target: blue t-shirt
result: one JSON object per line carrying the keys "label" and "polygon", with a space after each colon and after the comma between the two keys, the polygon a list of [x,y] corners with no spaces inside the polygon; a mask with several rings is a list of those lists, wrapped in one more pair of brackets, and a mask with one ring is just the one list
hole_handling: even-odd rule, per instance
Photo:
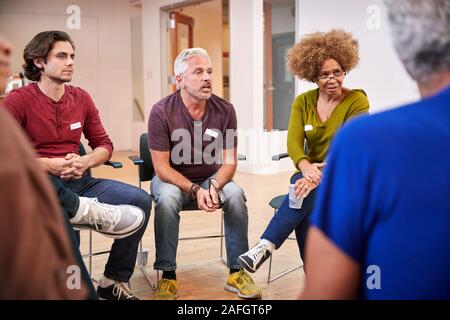
{"label": "blue t-shirt", "polygon": [[316,206],[311,218],[312,223],[345,253],[362,266],[360,297],[366,299],[450,299],[450,86],[434,96],[404,107],[370,116],[361,117],[346,125],[333,141],[323,183],[318,191]]}

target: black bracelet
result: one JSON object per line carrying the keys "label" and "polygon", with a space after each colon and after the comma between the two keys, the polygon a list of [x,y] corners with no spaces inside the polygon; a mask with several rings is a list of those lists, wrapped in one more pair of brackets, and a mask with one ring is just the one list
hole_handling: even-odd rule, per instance
{"label": "black bracelet", "polygon": [[[220,189],[220,185],[218,181],[216,181],[218,180],[214,178],[210,178],[209,181],[209,186],[212,186],[215,190],[218,193]],[[217,183],[218,187],[216,187],[212,181],[214,180]]]}
{"label": "black bracelet", "polygon": [[212,182],[212,180],[215,180],[219,186],[220,186],[218,182],[215,178],[210,178],[208,182],[209,182],[208,190],[211,200],[211,186],[212,186],[216,193],[218,197],[219,203],[219,205],[222,205],[223,203],[219,193],[220,190]]}
{"label": "black bracelet", "polygon": [[193,199],[197,198],[196,197],[196,195],[199,189],[201,188],[199,184],[193,183],[190,188],[190,192]]}
{"label": "black bracelet", "polygon": [[[218,182],[216,178],[211,178],[210,180],[209,178],[209,183],[212,184],[212,185],[217,192],[219,192],[220,188],[220,185],[219,180]],[[214,183],[212,183],[213,180],[217,183],[217,188]]]}

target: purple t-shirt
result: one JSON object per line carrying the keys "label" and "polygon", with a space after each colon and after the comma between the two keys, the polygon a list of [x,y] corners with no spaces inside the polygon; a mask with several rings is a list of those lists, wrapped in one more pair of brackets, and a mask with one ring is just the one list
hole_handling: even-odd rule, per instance
{"label": "purple t-shirt", "polygon": [[237,137],[236,133],[237,125],[236,113],[232,104],[215,95],[206,101],[206,108],[202,120],[194,121],[183,102],[179,90],[161,100],[153,106],[148,123],[148,145],[151,150],[160,151],[170,151],[170,166],[193,182],[202,182],[217,172],[221,165],[223,149],[237,148]]}

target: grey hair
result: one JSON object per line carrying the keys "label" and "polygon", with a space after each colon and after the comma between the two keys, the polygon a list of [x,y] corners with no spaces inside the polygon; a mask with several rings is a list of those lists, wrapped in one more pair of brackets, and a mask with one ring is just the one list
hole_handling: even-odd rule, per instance
{"label": "grey hair", "polygon": [[394,46],[398,54],[406,69],[413,79],[421,83],[427,83],[431,75],[440,72],[450,70],[450,0],[385,0],[388,10],[388,17]]}
{"label": "grey hair", "polygon": [[179,53],[175,60],[174,65],[174,73],[175,77],[179,75],[181,75],[186,71],[188,66],[185,62],[189,57],[194,56],[202,56],[207,58],[210,64],[211,60],[206,50],[202,48],[190,48],[184,50]]}

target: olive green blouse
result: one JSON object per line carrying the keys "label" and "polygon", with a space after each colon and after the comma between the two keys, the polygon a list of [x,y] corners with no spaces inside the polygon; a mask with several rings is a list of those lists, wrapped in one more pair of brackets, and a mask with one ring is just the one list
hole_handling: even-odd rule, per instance
{"label": "olive green blouse", "polygon": [[[368,113],[369,108],[369,104],[366,93],[361,89],[357,89],[351,90],[345,98],[335,107],[330,116],[325,122],[321,121],[317,111],[317,103],[319,91],[316,89],[304,93],[296,97],[292,105],[290,118],[288,127],[287,146],[288,153],[292,160],[296,169],[298,170],[298,164],[301,160],[306,159],[311,163],[324,162],[332,139],[337,130],[348,120],[357,115]],[[306,138],[306,148],[304,146]]]}

